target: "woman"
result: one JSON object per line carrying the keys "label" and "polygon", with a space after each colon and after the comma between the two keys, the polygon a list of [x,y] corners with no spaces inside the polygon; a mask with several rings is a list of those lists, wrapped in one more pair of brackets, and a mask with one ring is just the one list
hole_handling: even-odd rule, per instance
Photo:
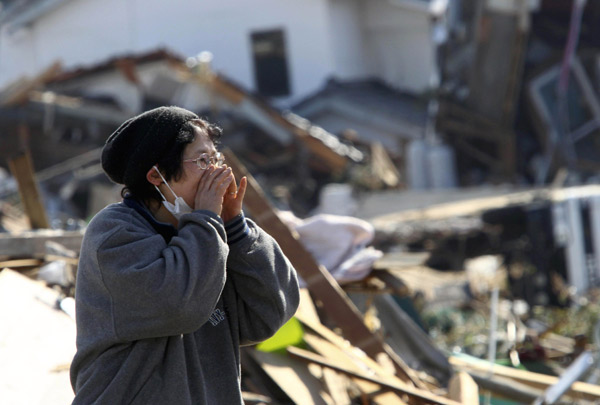
{"label": "woman", "polygon": [[177,107],[160,107],[127,120],[108,139],[102,153],[102,167],[113,181],[124,185],[122,202],[110,205],[97,214],[89,224],[82,245],[76,288],[77,352],[71,365],[71,380],[75,395],[73,404],[242,404],[239,346],[261,341],[269,337],[295,313],[299,299],[296,272],[272,237],[243,215],[242,205],[247,182],[243,177],[238,184],[215,147],[222,131],[188,111]]}

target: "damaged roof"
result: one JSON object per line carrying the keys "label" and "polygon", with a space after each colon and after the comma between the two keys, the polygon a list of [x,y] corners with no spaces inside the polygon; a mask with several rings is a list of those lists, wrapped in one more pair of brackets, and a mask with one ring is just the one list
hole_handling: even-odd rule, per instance
{"label": "damaged roof", "polygon": [[293,106],[292,110],[298,114],[305,117],[322,126],[327,130],[334,133],[342,133],[351,124],[356,124],[355,129],[362,138],[377,139],[391,147],[389,138],[404,138],[411,139],[421,137],[428,122],[427,105],[422,99],[402,92],[397,91],[377,80],[366,80],[342,82],[331,79],[324,88]]}
{"label": "damaged roof", "polygon": [[[159,71],[151,73],[153,82],[150,86],[157,86],[166,81],[169,86],[175,89],[172,93],[160,91],[160,98],[152,101],[166,105],[170,104],[177,105],[184,101],[176,97],[182,93],[175,90],[184,88],[188,90],[192,87],[204,94],[202,101],[196,100],[194,105],[181,105],[195,111],[213,107],[208,101],[219,99],[219,109],[228,109],[251,122],[280,143],[286,144],[297,138],[324,166],[335,172],[343,170],[349,162],[360,162],[363,157],[362,152],[351,146],[341,143],[337,137],[307,120],[294,114],[280,110],[259,96],[247,90],[220,74],[211,71],[201,72],[185,62],[183,58],[162,48],[142,54],[128,54],[117,56],[103,62],[86,67],[82,66],[68,71],[60,69],[48,69],[51,72],[18,84],[15,91],[8,94],[13,98],[15,92],[18,96],[18,104],[30,107],[34,105],[45,106],[51,101],[54,106],[59,104],[72,115],[79,111],[75,101],[80,100],[109,101],[108,105],[115,107],[113,101],[107,98],[119,96],[114,86],[105,87],[106,93],[94,91],[92,96],[77,91],[77,86],[89,88],[89,79],[98,74],[120,73],[127,82],[132,83],[137,87],[144,87],[146,91],[135,97],[148,97],[148,84],[141,82],[139,67],[152,63],[161,63]],[[123,114],[131,115],[140,111],[128,110],[115,115],[121,123],[124,119]],[[105,111],[99,111],[95,107],[94,114],[106,121]],[[146,108],[143,103],[138,107]],[[77,84],[80,79],[83,83]],[[55,92],[50,94],[48,90]]]}
{"label": "damaged roof", "polygon": [[141,54],[127,54],[117,55],[100,63],[89,66],[81,66],[71,70],[61,72],[46,83],[51,84],[57,84],[85,77],[118,69],[124,69],[129,65],[135,66],[148,63],[157,62],[167,62],[182,63],[186,60],[181,56],[176,54],[171,51],[164,48],[160,48]]}

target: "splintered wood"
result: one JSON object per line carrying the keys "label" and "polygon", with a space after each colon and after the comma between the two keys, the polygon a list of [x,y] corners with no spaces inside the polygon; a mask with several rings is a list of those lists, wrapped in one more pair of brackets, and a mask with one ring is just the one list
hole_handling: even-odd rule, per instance
{"label": "splintered wood", "polygon": [[323,303],[323,308],[335,323],[344,331],[344,335],[355,345],[374,358],[382,354],[389,356],[396,367],[396,371],[401,378],[418,387],[424,387],[415,372],[406,365],[400,357],[390,349],[381,337],[371,332],[365,324],[360,313],[333,277],[324,267],[319,265],[298,239],[279,217],[256,181],[230,150],[225,150],[224,153],[229,164],[238,178],[246,176],[248,180],[248,186],[245,198],[245,206],[252,214],[255,221],[278,241],[286,255],[307,284],[309,289],[314,296]]}
{"label": "splintered wood", "polygon": [[[272,379],[283,384],[283,374],[287,374],[286,381],[296,381],[285,385],[289,388],[280,387],[297,403],[323,403],[325,397],[321,394],[319,402],[314,400],[315,392],[331,390],[326,398],[341,397],[339,392],[340,383],[332,378],[331,369],[338,374],[349,375],[349,379],[361,394],[379,403],[400,404],[406,403],[413,404],[429,403],[444,404],[456,404],[456,402],[428,391],[428,387],[384,341],[383,337],[371,331],[365,323],[362,315],[336,281],[326,269],[318,264],[294,234],[279,217],[256,181],[230,151],[226,149],[224,153],[237,178],[247,176],[248,186],[244,202],[253,219],[275,238],[308,287],[310,294],[305,293],[296,317],[320,337],[306,333],[305,339],[317,353],[290,349],[289,355],[256,353],[250,354],[254,361],[258,362]],[[343,333],[343,339],[322,324],[311,300],[311,294],[327,316]],[[300,358],[314,367],[315,364],[330,371],[322,372],[318,379],[299,366],[299,361],[289,356]],[[348,357],[351,350],[363,353],[359,362],[356,352]],[[297,388],[301,381],[309,381],[304,388]],[[377,361],[392,365],[388,369]],[[331,343],[338,345],[338,349],[331,349]],[[290,366],[283,372],[283,365]],[[330,341],[324,344],[323,339]],[[327,358],[333,354],[335,358]]]}
{"label": "splintered wood", "polygon": [[[295,317],[304,325],[303,349],[291,346],[286,349],[286,353],[276,352],[266,353],[253,348],[245,350],[256,366],[295,404],[305,404],[348,405],[356,402],[378,404],[458,404],[458,402],[425,389],[420,389],[398,378],[392,365],[379,362],[371,358],[344,338],[321,323],[317,312],[307,289],[301,289],[301,302]],[[455,390],[458,398],[473,398],[472,385],[468,385],[468,375],[460,381],[459,389]],[[253,386],[267,387],[269,384],[254,381]],[[266,387],[263,393],[258,388],[259,394],[269,396],[270,392]],[[250,372],[250,378],[260,378],[254,373]],[[244,366],[250,366],[245,361]]]}

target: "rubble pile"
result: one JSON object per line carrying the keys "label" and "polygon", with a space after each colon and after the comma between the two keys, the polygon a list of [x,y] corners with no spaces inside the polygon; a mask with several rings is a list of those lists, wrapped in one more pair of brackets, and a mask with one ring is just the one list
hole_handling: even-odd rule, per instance
{"label": "rubble pile", "polygon": [[[527,237],[515,231],[515,208],[538,207],[541,194],[557,206],[564,204],[564,192],[550,191],[473,200],[453,204],[462,207],[462,216],[456,217],[457,226],[441,214],[455,215],[450,203],[376,218],[368,222],[357,218],[339,216],[332,222],[322,213],[303,221],[279,211],[267,200],[262,190],[250,188],[246,201],[248,214],[277,239],[303,278],[310,281],[302,290],[302,304],[296,316],[275,336],[263,344],[243,349],[243,384],[247,403],[441,403],[469,403],[467,398],[489,395],[520,401],[533,401],[558,382],[578,359],[596,351],[599,308],[594,280],[589,280],[589,290],[579,292],[570,287],[569,272],[563,273],[561,281],[565,298],[558,306],[515,294],[514,285],[526,275],[516,275],[514,262],[507,259],[507,246],[518,247],[512,240]],[[4,203],[2,221],[11,231],[0,235],[0,255],[5,276],[0,281],[10,291],[12,282],[43,284],[55,294],[48,306],[68,317],[74,316],[73,299],[78,251],[84,230],[30,230],[26,217],[18,208]],[[309,255],[310,242],[293,235],[307,225],[305,239],[315,225],[322,232],[341,232],[356,227],[356,249],[381,249],[380,254],[373,256],[359,277],[333,279],[324,275],[333,258],[320,256],[315,249]],[[474,230],[486,236],[487,248],[454,250],[456,267],[435,268],[439,247],[448,238],[460,239]],[[600,398],[595,366],[579,370],[578,379],[564,395],[564,400],[592,403]],[[395,244],[375,238],[375,234],[397,229],[396,222],[424,231],[411,233],[389,232]],[[598,194],[593,186],[568,190],[569,196],[578,195],[582,206]],[[228,151],[228,160],[236,172],[251,176],[245,167]],[[67,376],[64,362],[50,366],[47,370],[59,370]],[[532,249],[522,248],[521,264]],[[523,373],[514,375],[507,371],[508,366]],[[531,241],[522,241],[521,246],[529,246]],[[252,178],[253,188],[259,183]],[[334,261],[344,260],[339,254]],[[508,217],[502,210],[512,212]]]}

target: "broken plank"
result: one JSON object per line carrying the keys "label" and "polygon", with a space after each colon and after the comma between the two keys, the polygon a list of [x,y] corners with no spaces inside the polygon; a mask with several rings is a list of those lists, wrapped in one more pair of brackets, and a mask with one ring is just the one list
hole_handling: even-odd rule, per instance
{"label": "broken plank", "polygon": [[[315,351],[322,356],[333,361],[346,369],[358,372],[365,371],[376,373],[372,368],[368,367],[366,363],[361,360],[367,357],[356,353],[357,349],[349,345],[345,350],[321,337],[306,330],[304,337],[305,342]],[[389,392],[380,394],[380,386],[371,382],[365,381],[361,379],[352,378],[362,393],[368,397],[377,397],[380,401],[384,400],[381,397],[385,395],[385,404],[394,405],[400,405],[404,403],[399,396]],[[394,381],[403,382],[394,376]],[[331,373],[336,371],[329,370]]]}
{"label": "broken plank", "polygon": [[0,261],[0,269],[9,268],[16,269],[14,268],[29,267],[37,267],[43,265],[43,260],[39,259],[17,259],[15,260]]}
{"label": "broken plank", "polygon": [[0,257],[15,258],[44,258],[47,252],[46,241],[52,241],[57,242],[65,246],[69,249],[76,251],[80,251],[84,230],[74,231],[68,231],[44,229],[45,230],[28,231],[10,234],[0,233]]}
{"label": "broken plank", "polygon": [[310,319],[314,322],[320,323],[319,317],[309,292],[307,288],[299,288],[300,296],[300,301],[299,305],[297,309],[297,315],[301,314],[300,316],[304,319]]}
{"label": "broken plank", "polygon": [[277,385],[297,404],[305,404],[326,405],[326,402],[321,398],[322,394],[322,388],[320,382],[314,377],[310,373],[304,364],[294,359],[284,355],[273,353],[262,352],[257,350],[249,350],[248,353],[262,368]]}
{"label": "broken plank", "polygon": [[419,401],[427,401],[427,403],[446,405],[459,405],[459,403],[444,397],[438,396],[427,391],[416,388],[403,383],[394,383],[375,377],[366,374],[361,372],[356,372],[349,370],[343,366],[337,365],[325,358],[309,351],[290,346],[287,350],[289,354],[299,359],[333,369],[339,372],[374,383],[378,384],[385,388],[395,391],[401,394],[405,394]]}
{"label": "broken plank", "polygon": [[328,341],[337,347],[351,358],[356,358],[356,364],[364,364],[370,369],[380,376],[387,378],[396,379],[402,382],[394,373],[394,366],[390,364],[383,365],[378,362],[383,358],[373,359],[368,356],[361,350],[353,345],[347,340],[320,323],[313,322],[311,319],[304,318],[302,314],[296,314],[296,317],[301,321],[303,325],[309,328]]}
{"label": "broken plank", "polygon": [[[525,384],[538,389],[547,389],[548,387],[557,383],[560,378],[557,377],[509,367],[496,364],[492,367],[485,361],[478,359],[467,360],[467,359],[451,356],[448,361],[455,367],[467,371],[473,370],[497,376],[509,378],[520,383]],[[583,382],[577,381],[573,383],[567,394],[574,398],[580,398],[591,401],[596,401],[600,400],[600,386]]]}
{"label": "broken plank", "polygon": [[352,401],[348,393],[348,381],[347,377],[342,375],[338,373],[333,370],[327,368],[323,368],[323,381],[332,399],[334,404],[339,405],[351,405]]}
{"label": "broken plank", "polygon": [[479,404],[479,391],[478,386],[471,376],[465,372],[458,372],[450,379],[448,393],[449,398],[466,405],[475,404]]}

